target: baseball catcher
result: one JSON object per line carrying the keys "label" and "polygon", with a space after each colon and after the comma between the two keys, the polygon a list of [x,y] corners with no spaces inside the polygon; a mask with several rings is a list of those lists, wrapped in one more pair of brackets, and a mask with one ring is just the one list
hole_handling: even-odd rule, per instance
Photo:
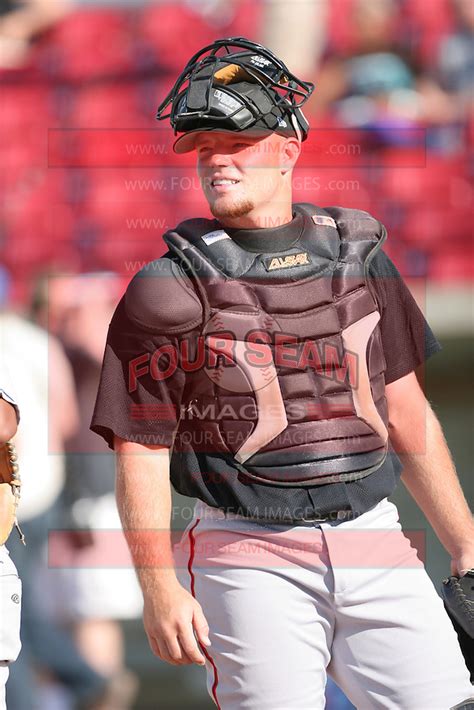
{"label": "baseball catcher", "polygon": [[[134,275],[110,323],[92,429],[105,438],[117,457],[117,502],[144,595],[144,625],[153,652],[174,666],[196,663],[206,667],[209,695],[223,710],[323,708],[328,673],[357,707],[366,710],[441,710],[474,707],[473,689],[454,629],[416,551],[401,529],[396,506],[388,500],[400,479],[423,510],[452,559],[453,570],[463,586],[474,563],[474,527],[441,428],[418,383],[414,369],[441,348],[392,261],[382,251],[388,232],[375,216],[357,209],[293,202],[292,175],[310,130],[303,109],[315,86],[299,78],[268,49],[242,37],[218,40],[194,54],[157,110],[159,119],[169,119],[176,136],[174,152],[192,158],[212,216],[187,219],[163,235],[168,251]],[[170,482],[178,493],[196,499],[192,518],[175,546],[170,538],[171,501]]]}

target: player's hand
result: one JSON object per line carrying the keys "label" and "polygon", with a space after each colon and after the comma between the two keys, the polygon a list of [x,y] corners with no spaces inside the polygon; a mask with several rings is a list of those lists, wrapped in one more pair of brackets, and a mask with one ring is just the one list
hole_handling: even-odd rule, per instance
{"label": "player's hand", "polygon": [[176,580],[160,587],[145,597],[144,611],[143,616],[145,630],[153,653],[168,663],[175,665],[205,664],[205,658],[198,646],[198,642],[205,646],[210,646],[210,641],[208,636],[209,628],[201,607],[195,598]]}
{"label": "player's hand", "polygon": [[469,550],[455,558],[451,559],[451,574],[460,577],[464,576],[468,571],[474,568],[474,550],[469,551]]}

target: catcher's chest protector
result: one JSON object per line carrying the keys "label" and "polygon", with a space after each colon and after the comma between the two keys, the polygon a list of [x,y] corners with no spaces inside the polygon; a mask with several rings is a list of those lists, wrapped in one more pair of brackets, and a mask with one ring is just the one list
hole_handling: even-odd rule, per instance
{"label": "catcher's chest protector", "polygon": [[192,280],[204,308],[204,323],[199,343],[191,346],[195,367],[189,369],[189,404],[179,422],[173,454],[185,464],[187,450],[199,451],[201,456],[223,456],[250,480],[282,486],[311,485],[359,479],[378,469],[385,461],[388,445],[388,422],[384,376],[385,364],[379,327],[380,314],[366,278],[368,263],[385,239],[385,228],[366,212],[335,207],[323,209],[307,204],[296,204],[293,211],[302,215],[303,228],[292,247],[278,253],[251,252],[243,249],[222,230],[213,231],[213,222],[204,219],[188,220],[163,237],[172,251],[179,256]]}

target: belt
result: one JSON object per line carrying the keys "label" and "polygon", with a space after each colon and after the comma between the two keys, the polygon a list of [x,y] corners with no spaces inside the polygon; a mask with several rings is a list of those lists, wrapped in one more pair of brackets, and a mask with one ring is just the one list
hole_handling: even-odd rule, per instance
{"label": "belt", "polygon": [[351,519],[355,516],[352,510],[339,510],[335,511],[332,511],[325,515],[316,514],[313,516],[309,516],[296,519],[275,519],[261,518],[253,516],[247,516],[240,514],[226,513],[226,517],[228,515],[243,520],[247,520],[265,525],[305,526],[311,527],[320,522],[339,521],[347,519]]}

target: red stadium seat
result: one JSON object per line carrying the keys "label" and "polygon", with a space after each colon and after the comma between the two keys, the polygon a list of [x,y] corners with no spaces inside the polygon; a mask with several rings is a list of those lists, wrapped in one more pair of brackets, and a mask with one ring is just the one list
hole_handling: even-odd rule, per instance
{"label": "red stadium seat", "polygon": [[42,205],[34,204],[22,210],[7,210],[4,216],[8,241],[12,247],[7,251],[11,251],[17,268],[20,274],[23,267],[34,265],[39,269],[55,261],[57,253],[57,244],[70,244],[72,231],[74,223],[74,214],[72,208],[64,203],[46,203]]}
{"label": "red stadium seat", "polygon": [[159,239],[153,241],[127,236],[117,241],[112,234],[106,231],[102,233],[100,240],[96,243],[88,256],[91,262],[90,268],[95,269],[99,268],[111,270],[126,277],[126,283],[147,263],[162,256],[167,250],[167,246],[163,240]]}
{"label": "red stadium seat", "polygon": [[297,165],[293,174],[293,202],[309,202],[322,206],[339,205],[359,209],[371,210],[372,196],[369,190],[367,171],[344,168],[338,169],[316,167],[312,168],[301,167]]}
{"label": "red stadium seat", "polygon": [[329,3],[328,24],[328,36],[329,44],[333,52],[339,54],[347,52],[351,47],[353,43],[353,33],[351,25],[351,11],[355,0],[333,0]]}
{"label": "red stadium seat", "polygon": [[156,169],[168,163],[172,153],[171,144],[172,136],[171,131],[164,132],[154,127],[149,130],[137,128],[123,128],[111,129],[106,126],[94,128],[83,128],[51,131],[49,137],[49,165],[57,167],[110,168],[149,168]]}
{"label": "red stadium seat", "polygon": [[14,185],[6,184],[3,194],[4,198],[4,206],[2,217],[6,224],[16,225],[25,222],[31,222],[34,234],[34,220],[39,216],[40,224],[46,223],[48,219],[52,218],[57,205],[65,202],[67,193],[65,189],[66,183],[64,175],[61,171],[50,171],[29,168],[24,170],[17,175],[17,180]]}
{"label": "red stadium seat", "polygon": [[172,2],[162,2],[158,3],[151,3],[144,8],[140,20],[140,35],[149,42],[155,54],[157,63],[161,68],[174,74],[177,70],[181,70],[191,55],[205,44],[210,43],[215,39],[215,29],[205,22],[201,15],[185,5]]}
{"label": "red stadium seat", "polygon": [[134,38],[130,13],[122,9],[95,8],[90,10],[76,10],[61,21],[49,32],[48,40],[44,48],[43,64],[50,63],[50,74],[76,80],[90,79],[101,76],[122,74],[132,71],[135,65]]}
{"label": "red stadium seat", "polygon": [[108,128],[112,129],[119,128],[137,128],[143,125],[151,126],[151,121],[138,110],[137,103],[136,81],[132,83],[101,84],[85,87],[76,93],[73,117],[73,125],[77,128]]}
{"label": "red stadium seat", "polygon": [[298,161],[299,166],[318,170],[322,168],[342,169],[368,167],[371,163],[371,155],[367,141],[368,134],[362,130],[348,128],[336,125],[327,125],[310,132],[307,140],[304,144],[302,152]]}
{"label": "red stadium seat", "polygon": [[439,282],[450,282],[459,285],[462,281],[471,286],[474,276],[474,255],[471,243],[471,248],[467,250],[457,247],[439,250],[433,254],[430,261],[429,276],[430,278]]}
{"label": "red stadium seat", "polygon": [[[173,133],[167,122],[155,122],[155,111],[190,55],[219,36],[247,36],[258,38],[262,1],[242,0],[229,10],[228,19],[205,18],[186,3],[150,2],[132,9],[99,8],[76,11],[35,41],[28,71],[3,72],[0,151],[3,222],[7,247],[2,258],[12,271],[20,300],[28,291],[27,281],[36,271],[56,264],[78,269],[111,268],[131,277],[139,265],[164,253],[163,231],[184,219],[201,215],[211,217],[195,171],[195,153],[176,155],[172,152]],[[386,224],[390,234],[385,248],[402,272],[416,272],[444,282],[473,278],[471,217],[473,197],[465,154],[447,158],[414,148],[376,149],[368,144],[364,132],[339,127],[330,111],[322,126],[310,134],[294,174],[294,201],[309,201],[323,206],[340,205],[368,210]],[[418,56],[426,61],[453,24],[449,0],[415,0],[399,4],[401,16]],[[330,48],[350,52],[354,45],[350,9],[356,0],[334,0],[330,4]],[[474,113],[466,131],[466,145],[474,137]]]}
{"label": "red stadium seat", "polygon": [[13,131],[38,122],[43,122],[48,115],[48,108],[50,100],[50,87],[46,84],[28,84],[4,82],[1,89],[1,101],[0,124],[3,130]]}
{"label": "red stadium seat", "polygon": [[136,239],[142,242],[155,242],[168,229],[174,226],[175,214],[171,193],[159,189],[141,190],[130,189],[130,185],[146,186],[154,180],[151,173],[148,177],[134,178],[124,170],[107,170],[105,171],[91,171],[89,195],[81,207],[83,215],[100,226],[103,237],[118,242]]}
{"label": "red stadium seat", "polygon": [[[378,171],[378,187],[384,199],[398,202],[403,205],[414,205],[421,204],[436,205],[455,198],[456,187],[459,191],[465,191],[465,182],[467,185],[466,166],[464,158],[452,158],[436,157],[430,154],[423,157],[423,161],[417,159],[417,155],[406,151],[392,151],[384,153],[384,160],[385,166]],[[460,199],[471,200],[470,195],[464,196],[460,195]],[[424,163],[424,167],[412,167],[419,163]]]}
{"label": "red stadium seat", "polygon": [[215,36],[243,36],[253,39],[259,37],[262,20],[263,3],[257,0],[241,0],[235,4],[236,11],[228,27],[219,26],[219,33],[215,32]]}
{"label": "red stadium seat", "polygon": [[261,3],[254,0],[240,0],[235,7],[235,11],[229,13],[229,19],[209,16],[207,18],[184,3],[169,2],[151,3],[145,7],[139,20],[140,35],[147,43],[154,55],[157,63],[162,70],[170,72],[173,76],[181,70],[194,53],[204,46],[213,42],[217,37],[234,36],[254,37],[258,32],[261,9]]}
{"label": "red stadium seat", "polygon": [[420,245],[432,252],[442,248],[444,244],[448,243],[454,246],[469,243],[472,237],[472,211],[467,206],[463,209],[454,209],[448,204],[444,203],[434,204],[414,204],[406,213],[406,219],[402,233],[404,240],[408,243]]}
{"label": "red stadium seat", "polygon": [[419,60],[428,66],[432,65],[433,59],[437,54],[440,41],[453,27],[452,1],[448,0],[431,0],[427,2],[423,0],[411,0],[403,5],[403,15],[405,22],[405,27],[410,27],[413,47]]}
{"label": "red stadium seat", "polygon": [[169,168],[163,168],[160,173],[164,186],[164,190],[163,195],[173,203],[174,222],[177,223],[183,219],[194,216],[198,214],[207,213],[208,209],[208,204],[204,196],[198,176],[194,168],[187,166],[183,168],[174,166]]}

